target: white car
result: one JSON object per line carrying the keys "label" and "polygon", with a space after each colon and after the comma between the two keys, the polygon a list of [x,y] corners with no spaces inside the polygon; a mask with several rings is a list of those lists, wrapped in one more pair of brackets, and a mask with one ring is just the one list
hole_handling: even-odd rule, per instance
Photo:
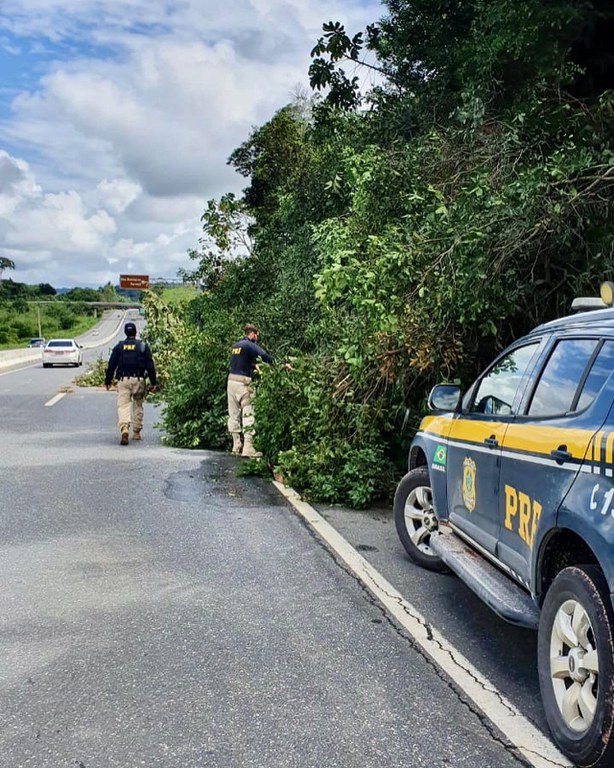
{"label": "white car", "polygon": [[50,367],[54,365],[66,365],[81,366],[83,363],[83,357],[80,345],[73,339],[50,339],[42,350],[42,362],[44,368]]}

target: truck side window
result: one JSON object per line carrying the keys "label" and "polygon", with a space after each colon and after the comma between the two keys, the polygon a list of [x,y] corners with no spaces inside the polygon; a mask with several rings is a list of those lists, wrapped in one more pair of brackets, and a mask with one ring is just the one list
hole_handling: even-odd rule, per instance
{"label": "truck side window", "polygon": [[583,380],[585,370],[599,342],[595,339],[565,339],[557,343],[543,370],[532,398],[528,413],[529,415],[542,417],[562,415],[571,411],[576,397],[576,393],[580,384]]}
{"label": "truck side window", "polygon": [[588,407],[596,397],[614,369],[614,341],[606,341],[603,345],[598,354],[585,381],[580,394],[578,400],[573,409],[579,411]]}
{"label": "truck side window", "polygon": [[524,375],[539,344],[535,343],[517,348],[499,360],[495,364],[484,376],[481,380],[471,407],[471,412],[493,415],[511,415],[515,397]]}

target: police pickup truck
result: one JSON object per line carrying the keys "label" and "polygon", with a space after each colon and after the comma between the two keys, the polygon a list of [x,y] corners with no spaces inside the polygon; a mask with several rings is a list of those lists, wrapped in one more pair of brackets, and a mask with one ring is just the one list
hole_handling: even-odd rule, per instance
{"label": "police pickup truck", "polygon": [[437,385],[429,396],[430,415],[424,418],[410,448],[407,474],[399,481],[394,500],[395,523],[402,544],[413,562],[434,571],[452,570],[504,620],[538,630],[538,672],[545,714],[554,739],[564,753],[579,766],[614,766],[614,758],[614,378],[614,284],[602,285],[601,309],[579,313],[540,326],[505,350],[465,393],[452,384]]}

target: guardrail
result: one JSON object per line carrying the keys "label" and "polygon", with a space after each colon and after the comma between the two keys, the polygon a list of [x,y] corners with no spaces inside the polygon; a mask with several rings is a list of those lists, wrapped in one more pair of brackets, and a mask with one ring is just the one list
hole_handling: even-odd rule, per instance
{"label": "guardrail", "polygon": [[37,348],[32,348],[12,350],[6,350],[0,351],[0,369],[8,368],[23,363],[41,361],[41,347]]}

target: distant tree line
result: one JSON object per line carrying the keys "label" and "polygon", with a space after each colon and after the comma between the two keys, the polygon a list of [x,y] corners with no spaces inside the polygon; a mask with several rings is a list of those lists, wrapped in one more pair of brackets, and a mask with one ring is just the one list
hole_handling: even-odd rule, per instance
{"label": "distant tree line", "polygon": [[[93,301],[98,302],[102,301],[117,302],[122,300],[111,283],[96,289],[84,288],[72,288],[60,293],[48,283],[30,285],[9,279],[0,281],[0,345],[7,347],[24,345],[30,339],[38,336],[40,318],[42,334],[48,338],[57,334],[66,335],[77,334],[93,323],[92,319],[99,311],[86,304]],[[53,302],[39,305],[37,311],[36,302]]]}

